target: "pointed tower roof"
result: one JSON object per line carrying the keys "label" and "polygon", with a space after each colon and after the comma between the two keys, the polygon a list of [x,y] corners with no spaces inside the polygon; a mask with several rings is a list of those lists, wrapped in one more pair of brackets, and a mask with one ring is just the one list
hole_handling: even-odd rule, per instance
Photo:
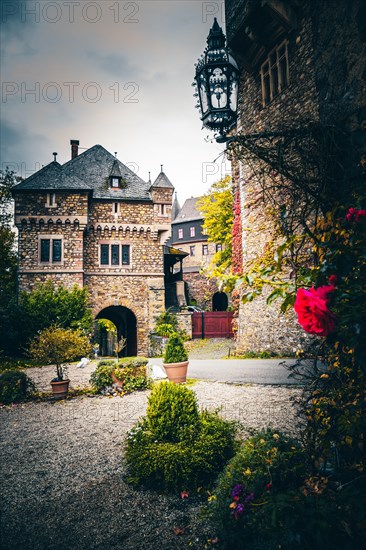
{"label": "pointed tower roof", "polygon": [[174,189],[174,187],[166,175],[163,171],[163,165],[161,165],[161,171],[159,175],[157,177],[154,183],[152,184],[151,188],[169,188]]}
{"label": "pointed tower roof", "polygon": [[177,196],[177,192],[175,192],[175,195],[174,200],[172,206],[172,221],[177,217],[181,209]]}
{"label": "pointed tower roof", "polygon": [[116,157],[113,163],[111,171],[109,175],[111,176],[109,177],[115,177],[122,178],[122,176],[118,160]]}

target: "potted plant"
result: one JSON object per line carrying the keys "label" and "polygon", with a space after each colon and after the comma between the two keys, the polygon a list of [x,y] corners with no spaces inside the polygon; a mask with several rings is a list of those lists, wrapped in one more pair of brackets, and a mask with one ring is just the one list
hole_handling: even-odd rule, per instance
{"label": "potted plant", "polygon": [[177,332],[173,332],[170,336],[166,347],[163,361],[163,365],[167,374],[169,381],[175,383],[185,383],[186,381],[188,365],[189,364],[187,351],[184,347],[183,341]]}
{"label": "potted plant", "polygon": [[55,399],[62,399],[67,395],[70,381],[67,377],[67,363],[83,356],[89,355],[92,351],[92,347],[87,336],[80,331],[71,329],[65,329],[54,325],[41,331],[34,339],[31,343],[29,350],[30,356],[38,362],[44,365],[53,364],[56,366],[56,376],[51,382],[52,389]]}

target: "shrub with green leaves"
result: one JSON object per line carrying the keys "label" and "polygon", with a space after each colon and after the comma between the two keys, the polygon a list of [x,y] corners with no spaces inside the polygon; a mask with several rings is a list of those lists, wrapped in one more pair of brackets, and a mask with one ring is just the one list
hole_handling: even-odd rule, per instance
{"label": "shrub with green leaves", "polygon": [[148,363],[148,358],[141,356],[130,356],[132,357],[128,357],[120,358],[118,361],[118,367],[129,367],[134,368],[146,366]]}
{"label": "shrub with green leaves", "polygon": [[220,476],[209,504],[209,513],[217,535],[222,538],[227,548],[247,548],[248,543],[253,540],[258,541],[258,532],[262,542],[267,537],[273,541],[280,528],[286,523],[288,513],[294,506],[294,493],[301,486],[305,473],[305,453],[297,441],[290,437],[272,430],[268,430],[260,432],[246,440]]}
{"label": "shrub with green leaves", "polygon": [[157,326],[156,330],[156,334],[158,335],[166,338],[170,336],[175,331],[174,326],[168,323],[165,323],[158,326]]}
{"label": "shrub with green leaves", "polygon": [[7,404],[23,401],[31,396],[35,390],[35,386],[28,376],[23,372],[16,370],[6,370],[0,374],[0,403]]}
{"label": "shrub with green leaves", "polygon": [[178,323],[176,315],[171,312],[169,308],[167,310],[163,312],[157,317],[156,322],[156,328],[158,329],[160,326],[165,325],[170,325],[173,329],[173,331],[177,331],[178,325]]}
{"label": "shrub with green leaves", "polygon": [[162,383],[154,389],[150,397],[146,417],[137,424],[128,434],[126,449],[127,475],[128,481],[135,486],[143,485],[154,489],[179,490],[204,486],[209,487],[226,462],[233,456],[236,447],[235,438],[236,428],[234,423],[221,419],[217,413],[199,413],[194,392],[184,387],[168,383]]}
{"label": "shrub with green leaves", "polygon": [[96,369],[92,374],[90,380],[91,385],[98,391],[102,391],[113,385],[113,374],[121,383],[123,392],[130,392],[143,389],[147,389],[150,385],[150,381],[147,375],[146,368],[149,359],[143,357],[126,357],[119,360],[101,360]]}
{"label": "shrub with green leaves", "polygon": [[112,373],[116,367],[116,361],[111,362],[114,364],[101,364],[102,360],[98,365],[95,371],[91,374],[90,381],[92,387],[98,391],[101,391],[106,388],[112,385],[113,382],[112,377]]}
{"label": "shrub with green leaves", "polygon": [[177,442],[190,436],[195,436],[199,430],[200,422],[200,416],[195,393],[184,386],[179,385],[166,382],[162,382],[154,389],[149,398],[147,410],[147,424],[150,430],[158,441]]}
{"label": "shrub with green leaves", "polygon": [[182,338],[175,332],[169,337],[167,345],[165,349],[164,358],[163,362],[167,364],[183,362],[188,360],[188,354],[184,346]]}
{"label": "shrub with green leaves", "polygon": [[30,357],[42,365],[55,364],[57,377],[54,380],[62,381],[66,375],[67,368],[65,364],[92,353],[92,347],[88,338],[81,330],[65,329],[54,325],[41,331],[33,340],[30,345],[29,350]]}
{"label": "shrub with green leaves", "polygon": [[122,388],[124,392],[129,392],[150,388],[151,382],[147,374],[147,367],[148,359],[143,357],[127,357],[118,361],[117,366],[113,372],[114,376],[120,381]]}
{"label": "shrub with green leaves", "polygon": [[116,366],[117,364],[117,360],[113,359],[100,359],[98,363],[98,367],[101,366],[107,366],[111,365]]}

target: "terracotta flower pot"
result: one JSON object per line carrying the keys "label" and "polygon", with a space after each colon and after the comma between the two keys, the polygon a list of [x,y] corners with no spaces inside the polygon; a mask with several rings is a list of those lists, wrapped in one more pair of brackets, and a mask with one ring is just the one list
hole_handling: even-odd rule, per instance
{"label": "terracotta flower pot", "polygon": [[166,372],[169,381],[177,384],[180,383],[185,383],[187,376],[187,372],[189,361],[183,361],[185,362],[173,363],[163,363],[163,366]]}
{"label": "terracotta flower pot", "polygon": [[57,399],[62,399],[67,396],[70,380],[68,379],[64,379],[66,380],[58,381],[51,381],[51,384],[54,398]]}

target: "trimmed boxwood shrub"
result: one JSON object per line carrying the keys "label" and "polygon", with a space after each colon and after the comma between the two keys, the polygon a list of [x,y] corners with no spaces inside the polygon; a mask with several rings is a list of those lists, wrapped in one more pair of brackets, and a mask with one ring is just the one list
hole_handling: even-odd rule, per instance
{"label": "trimmed boxwood shrub", "polygon": [[150,397],[148,403],[146,420],[149,431],[154,434],[154,438],[161,442],[178,442],[188,438],[197,434],[200,422],[200,416],[195,393],[184,386],[165,382],[162,382],[155,388]]}
{"label": "trimmed boxwood shrub", "polygon": [[112,377],[112,373],[116,367],[116,363],[114,360],[113,363],[103,364],[99,363],[95,371],[91,374],[90,381],[91,385],[98,391],[100,391],[106,388],[111,386],[113,382]]}
{"label": "trimmed boxwood shrub", "polygon": [[22,401],[30,397],[35,390],[35,386],[28,376],[25,373],[18,370],[6,370],[0,374],[0,403],[7,404],[18,402]]}
{"label": "trimmed boxwood shrub", "polygon": [[174,332],[169,337],[167,345],[165,349],[164,360],[163,362],[167,364],[183,362],[188,360],[188,355],[186,350],[184,346],[182,338],[180,337],[178,333]]}
{"label": "trimmed boxwood shrub", "polygon": [[[184,387],[169,383],[163,383],[153,390],[149,400],[147,416],[136,425],[128,434],[126,448],[127,480],[135,486],[143,485],[152,489],[175,490],[192,489],[202,486],[209,487],[228,460],[233,456],[236,448],[235,436],[236,430],[235,423],[221,419],[217,413],[198,412],[194,392]],[[159,422],[159,413],[167,420],[171,413],[174,418],[165,428],[163,420]]]}

